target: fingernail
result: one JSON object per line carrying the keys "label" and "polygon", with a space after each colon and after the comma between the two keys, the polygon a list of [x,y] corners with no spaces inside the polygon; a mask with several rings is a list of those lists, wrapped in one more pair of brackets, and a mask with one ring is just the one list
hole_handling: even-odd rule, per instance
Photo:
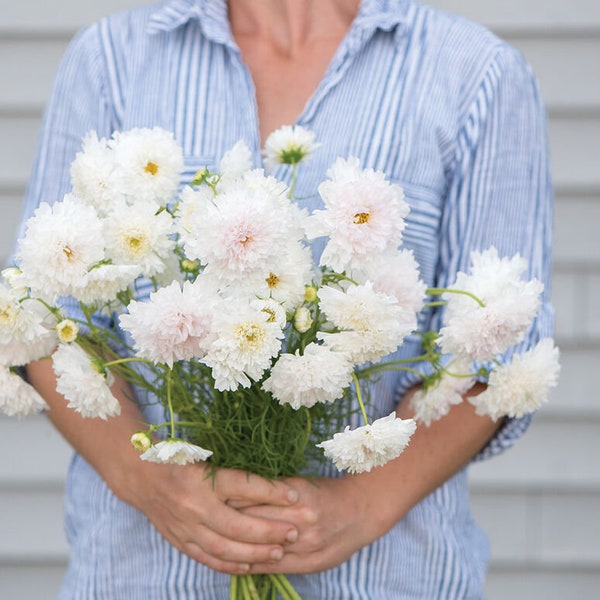
{"label": "fingernail", "polygon": [[289,489],[287,493],[287,497],[289,501],[293,503],[297,502],[299,496],[297,491],[293,489]]}
{"label": "fingernail", "polygon": [[294,529],[292,529],[287,532],[285,537],[286,541],[292,543],[297,541],[298,537],[298,531]]}
{"label": "fingernail", "polygon": [[251,565],[249,564],[240,564],[239,567],[239,572],[244,573],[246,573],[250,571]]}
{"label": "fingernail", "polygon": [[271,559],[277,561],[281,560],[283,557],[283,552],[282,550],[278,548],[271,551],[270,556]]}

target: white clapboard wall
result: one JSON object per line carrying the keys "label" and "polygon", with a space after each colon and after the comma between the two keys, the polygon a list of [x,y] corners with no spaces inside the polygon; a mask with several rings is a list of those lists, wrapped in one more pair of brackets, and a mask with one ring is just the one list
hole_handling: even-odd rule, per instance
{"label": "white clapboard wall", "polygon": [[[557,195],[554,298],[557,315],[557,336],[562,350],[562,382],[529,431],[512,451],[472,469],[473,510],[490,535],[492,559],[487,592],[490,599],[569,600],[597,598],[600,581],[600,406],[594,372],[600,362],[600,311],[596,308],[600,290],[600,150],[600,4],[599,0],[431,0],[430,4],[458,13],[487,25],[524,52],[538,74],[549,111],[554,176]],[[31,0],[27,2],[0,0],[0,259],[4,260],[10,251],[20,203],[32,159],[41,113],[59,57],[76,29],[110,12],[144,3],[140,0]],[[42,417],[19,421],[0,419],[0,598],[47,600],[55,597],[68,553],[62,529],[62,493],[69,449]]]}

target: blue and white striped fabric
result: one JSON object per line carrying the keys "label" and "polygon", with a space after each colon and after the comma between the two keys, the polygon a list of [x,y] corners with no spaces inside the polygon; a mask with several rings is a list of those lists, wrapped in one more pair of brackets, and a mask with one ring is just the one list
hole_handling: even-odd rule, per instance
{"label": "blue and white striped fabric", "polygon": [[[297,123],[314,130],[323,145],[302,171],[296,194],[309,209],[319,205],[316,188],[336,156],[359,156],[363,165],[379,169],[404,187],[411,208],[404,240],[419,260],[423,277],[429,285],[451,284],[457,271],[467,269],[470,250],[496,246],[502,256],[520,252],[531,264],[530,274],[549,284],[552,215],[545,122],[536,82],[520,55],[480,26],[407,0],[363,0],[360,12]],[[184,148],[187,177],[203,166],[216,166],[222,154],[241,138],[252,148],[257,166],[261,163],[254,87],[228,26],[226,0],[173,0],[113,16],[82,31],[71,45],[61,65],[48,110],[25,206],[26,217],[40,201],[58,201],[69,188],[69,167],[85,133],[94,128],[103,137],[118,129],[159,126],[172,131]],[[464,470],[419,504],[391,531],[338,568],[316,575],[292,578],[303,599],[481,599],[488,555],[486,538],[470,517],[466,474]],[[138,512],[116,499],[90,467],[77,455],[70,468],[66,505],[67,528],[73,556],[60,598],[66,599],[227,599],[229,578],[204,568],[171,548]],[[371,391],[377,415],[389,413],[413,381],[394,372]],[[507,421],[478,458],[493,456],[511,445],[527,427],[530,418]],[[552,333],[552,310],[546,302],[524,346]],[[416,342],[406,344],[398,356],[413,355],[418,350]],[[426,325],[439,323],[434,314]],[[276,175],[286,177],[284,166]]]}

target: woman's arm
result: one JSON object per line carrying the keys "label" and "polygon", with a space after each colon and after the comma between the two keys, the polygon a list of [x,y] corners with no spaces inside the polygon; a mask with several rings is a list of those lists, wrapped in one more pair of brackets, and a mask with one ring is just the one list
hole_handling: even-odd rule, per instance
{"label": "woman's arm", "polygon": [[121,415],[107,420],[83,418],[66,404],[65,399],[56,392],[55,376],[49,359],[28,365],[27,370],[28,379],[49,403],[48,417],[74,449],[97,471],[117,497],[142,511],[162,535],[176,548],[196,560],[216,570],[229,573],[247,572],[251,563],[268,563],[278,560],[283,554],[284,545],[296,538],[296,528],[288,523],[242,514],[227,503],[243,506],[266,503],[282,507],[292,505],[298,496],[292,485],[276,484],[240,471],[221,469],[212,479],[205,465],[163,465],[142,461],[130,442],[131,435],[142,427],[144,418],[137,405],[127,398],[125,382],[117,381],[111,389],[122,405]]}

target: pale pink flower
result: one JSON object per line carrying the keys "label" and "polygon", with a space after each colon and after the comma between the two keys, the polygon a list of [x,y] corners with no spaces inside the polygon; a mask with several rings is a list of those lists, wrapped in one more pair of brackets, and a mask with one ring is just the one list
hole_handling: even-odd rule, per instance
{"label": "pale pink flower", "polygon": [[461,403],[465,394],[475,383],[474,377],[463,377],[473,372],[468,362],[463,360],[448,363],[446,372],[432,385],[424,389],[418,390],[413,396],[410,403],[416,421],[428,426],[434,421],[438,420],[448,414],[452,406]]}
{"label": "pale pink flower", "polygon": [[306,346],[302,355],[298,351],[294,354],[281,354],[271,370],[270,376],[262,383],[263,389],[272,393],[275,398],[282,404],[288,404],[296,410],[302,407],[312,407],[314,404],[332,402],[342,396],[344,391],[351,383],[353,367],[347,355],[332,351],[326,347],[312,343]]}
{"label": "pale pink flower", "polygon": [[68,402],[68,407],[72,408],[84,417],[95,417],[103,419],[120,414],[121,408],[119,401],[115,398],[110,389],[113,382],[113,378],[110,372],[103,369],[77,344],[64,344],[60,343],[52,358],[53,367],[57,377],[56,391],[65,397]]}
{"label": "pale pink flower", "polygon": [[227,390],[234,391],[240,386],[245,387],[251,386],[251,379],[257,382],[271,365],[271,361],[280,351],[283,332],[276,320],[263,310],[244,301],[232,299],[223,302],[219,310],[215,312],[213,327],[215,338],[208,352],[201,362],[212,368],[216,388],[221,391]]}
{"label": "pale pink flower", "polygon": [[447,303],[444,326],[440,331],[439,343],[444,353],[460,355],[471,360],[489,360],[523,340],[525,333],[529,327],[540,305],[540,296],[543,290],[543,284],[536,279],[525,281],[520,278],[526,268],[526,261],[518,255],[508,258],[499,258],[496,249],[492,247],[484,252],[472,252],[472,265],[471,274],[458,273],[455,284],[449,287],[473,294],[483,302],[484,306],[480,306],[474,299],[463,294],[449,293],[443,295]]}
{"label": "pale pink flower", "polygon": [[356,365],[368,361],[376,361],[396,350],[406,336],[416,328],[417,323],[415,312],[403,310],[394,297],[374,291],[371,282],[361,285],[351,285],[345,292],[336,288],[325,286],[319,289],[319,305],[327,317],[339,331],[331,333],[321,332],[317,335],[333,350],[347,352],[352,356],[352,360]]}
{"label": "pale pink flower", "polygon": [[58,341],[54,327],[57,321],[44,305],[36,300],[28,298],[21,300],[17,290],[10,289],[0,284],[0,365],[9,366],[20,366],[49,355],[56,346]]}
{"label": "pale pink flower", "polygon": [[124,314],[119,317],[121,327],[132,335],[137,355],[157,363],[165,363],[171,367],[175,361],[203,357],[212,341],[211,329],[215,299],[211,294],[207,294],[202,286],[186,282],[181,286],[177,281],[152,293],[148,302],[133,301],[128,305],[129,314]]}
{"label": "pale pink flower", "polygon": [[196,445],[177,439],[169,439],[157,443],[153,445],[139,457],[143,460],[158,463],[164,463],[182,465],[205,461],[214,453]]}
{"label": "pale pink flower", "polygon": [[109,144],[114,153],[114,159],[118,167],[114,174],[115,187],[130,201],[144,201],[160,204],[167,203],[175,197],[180,183],[180,177],[184,167],[183,153],[181,148],[174,139],[172,134],[158,127],[134,129],[123,132],[115,132]]}
{"label": "pale pink flower", "polygon": [[278,198],[263,190],[254,190],[237,186],[233,192],[217,196],[214,203],[207,204],[203,210],[194,215],[192,224],[185,240],[185,251],[188,258],[199,261],[206,266],[206,272],[211,273],[225,283],[238,281],[267,273],[271,263],[275,262],[286,244],[297,241],[302,238],[303,233],[297,223],[292,220],[292,209]]}
{"label": "pale pink flower", "polygon": [[510,362],[497,367],[490,373],[487,387],[481,394],[467,398],[476,408],[476,413],[488,415],[495,420],[505,416],[517,418],[535,411],[547,400],[550,389],[557,385],[560,371],[559,356],[559,350],[555,347],[552,339],[544,338],[535,347],[523,354],[516,354]]}
{"label": "pale pink flower", "polygon": [[339,272],[359,263],[372,254],[398,248],[402,241],[402,234],[409,209],[402,188],[387,181],[383,173],[370,169],[360,170],[358,159],[353,158],[346,160],[339,158],[328,173],[330,179],[319,185],[319,192],[325,204],[325,210],[317,210],[308,218],[307,231],[309,238],[329,236],[319,264],[328,266]]}
{"label": "pale pink flower", "polygon": [[427,285],[420,279],[419,266],[414,257],[412,250],[403,249],[401,250],[392,250],[382,253],[377,253],[367,257],[357,265],[352,267],[351,272],[352,279],[360,283],[371,282],[374,290],[396,298],[398,302],[405,310],[417,313],[422,310],[426,297]]}
{"label": "pale pink flower", "polygon": [[35,389],[17,374],[12,372],[6,366],[0,366],[0,411],[9,416],[22,417],[33,414],[48,408],[47,404]]}
{"label": "pale pink flower", "polygon": [[104,221],[104,226],[107,256],[116,264],[137,265],[142,273],[148,278],[164,271],[167,258],[173,252],[174,244],[172,237],[174,230],[172,217],[165,211],[157,212],[157,205],[147,202],[135,202],[110,214]]}
{"label": "pale pink flower", "polygon": [[82,149],[71,164],[70,169],[73,193],[84,202],[94,207],[100,216],[104,216],[111,210],[120,205],[125,201],[124,195],[115,188],[114,173],[117,167],[113,152],[109,147],[107,138],[98,139],[96,132],[92,131],[84,138]]}
{"label": "pale pink flower", "polygon": [[416,422],[411,419],[399,419],[394,412],[387,416],[376,420],[371,424],[352,430],[347,426],[344,432],[334,434],[334,438],[322,442],[316,445],[323,449],[326,456],[335,463],[338,470],[346,470],[350,473],[369,472],[373,467],[381,466],[396,458],[403,452],[416,428]]}
{"label": "pale pink flower", "polygon": [[23,274],[23,281],[32,288],[32,295],[53,301],[56,296],[67,296],[82,285],[82,280],[90,269],[105,258],[102,224],[95,210],[90,206],[85,205],[71,195],[67,195],[62,202],[58,202],[51,206],[43,202],[28,221],[25,236],[20,240],[17,258]]}

